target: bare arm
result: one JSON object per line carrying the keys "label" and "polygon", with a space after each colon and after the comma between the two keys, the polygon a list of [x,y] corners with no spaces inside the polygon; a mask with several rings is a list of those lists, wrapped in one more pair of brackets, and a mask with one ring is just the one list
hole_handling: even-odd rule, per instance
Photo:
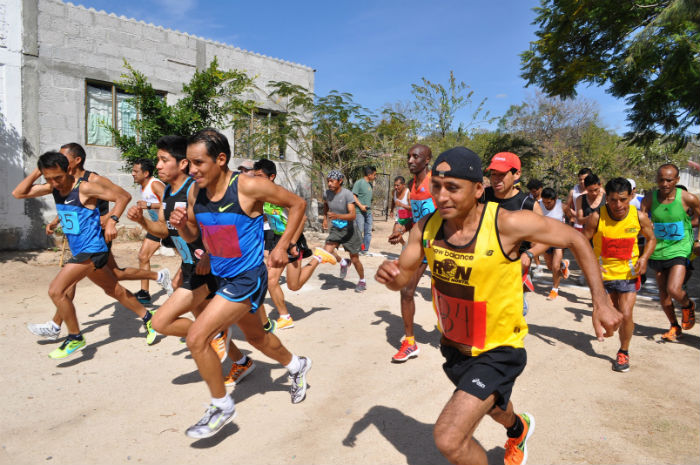
{"label": "bare arm", "polygon": [[575,221],[575,214],[573,210],[574,206],[573,195],[573,189],[569,191],[566,201],[563,203],[562,208],[564,213],[572,222]]}
{"label": "bare arm", "polygon": [[120,187],[108,181],[111,186],[106,185],[102,182],[85,182],[80,184],[80,196],[83,203],[89,198],[94,198],[103,200],[114,203],[114,206],[109,213],[109,217],[104,225],[105,239],[108,242],[112,241],[117,235],[116,226],[116,222],[111,216],[120,217],[126,208],[131,198],[130,194]]}
{"label": "bare arm", "polygon": [[638,217],[641,228],[640,234],[647,240],[643,254],[639,258],[635,266],[635,271],[637,275],[643,275],[646,271],[648,261],[656,246],[657,240],[654,233],[652,224],[648,216],[643,212],[638,212]]}
{"label": "bare arm", "polygon": [[[165,188],[165,184],[161,181],[157,180],[151,183],[151,189],[157,197],[159,199],[163,199]],[[150,209],[155,210],[161,209],[163,205],[161,200],[161,202],[151,202]],[[142,200],[138,200],[137,205],[141,208],[148,208],[148,202]]]}
{"label": "bare arm", "polygon": [[382,263],[378,269],[375,278],[380,283],[386,285],[387,288],[394,291],[402,289],[411,280],[419,266],[424,256],[424,252],[421,242],[423,227],[428,217],[426,217],[419,222],[417,227],[412,228],[409,234],[408,241],[406,246],[401,253],[398,260],[387,260]]}
{"label": "bare arm", "polygon": [[193,210],[193,206],[196,200],[199,189],[195,184],[189,191],[188,198],[188,204],[186,208],[180,207],[175,208],[171,214],[169,220],[172,226],[178,230],[178,234],[188,243],[195,241],[199,237],[200,233]]}
{"label": "bare arm", "polygon": [[12,192],[12,194],[15,198],[20,199],[35,198],[50,194],[52,191],[52,187],[48,184],[34,184],[42,175],[40,170],[37,168],[21,181]]}
{"label": "bare arm", "polygon": [[590,240],[592,239],[597,229],[600,217],[599,213],[594,211],[592,214],[588,216],[584,225],[583,233],[586,238]]}
{"label": "bare arm", "polygon": [[[696,219],[700,217],[700,199],[695,195],[685,191],[682,191],[682,199],[683,205],[686,210],[689,209],[694,213],[693,218]],[[698,238],[693,238],[694,240]]]}
{"label": "bare arm", "polygon": [[126,216],[131,220],[138,223],[140,225],[149,233],[160,238],[166,238],[169,234],[164,215],[164,209],[158,209],[158,220],[154,221],[148,215],[144,216],[143,209],[137,205],[129,208]]}
{"label": "bare arm", "polygon": [[576,198],[576,223],[581,224],[581,225],[585,224],[585,217],[582,210],[582,203],[583,195],[580,196]]}

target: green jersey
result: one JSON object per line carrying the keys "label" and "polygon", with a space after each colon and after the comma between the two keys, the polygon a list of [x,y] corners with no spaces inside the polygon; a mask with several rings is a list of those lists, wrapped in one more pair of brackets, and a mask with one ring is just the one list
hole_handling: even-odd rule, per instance
{"label": "green jersey", "polygon": [[670,203],[659,203],[657,196],[659,191],[653,190],[652,196],[651,219],[653,223],[657,244],[655,249],[650,258],[654,260],[667,260],[679,257],[690,257],[693,243],[691,221],[683,207],[682,200],[682,192],[681,188],[676,188],[675,199]]}

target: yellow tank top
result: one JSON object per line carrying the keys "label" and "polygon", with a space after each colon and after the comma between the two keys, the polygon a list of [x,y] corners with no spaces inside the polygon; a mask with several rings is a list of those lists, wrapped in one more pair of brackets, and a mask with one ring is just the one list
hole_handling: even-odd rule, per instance
{"label": "yellow tank top", "polygon": [[426,224],[423,233],[423,247],[431,271],[433,304],[438,320],[438,328],[446,338],[471,347],[471,352],[474,356],[500,346],[524,347],[523,340],[529,329],[522,314],[523,299],[521,266],[520,259],[512,260],[504,254],[500,244],[496,224],[496,216],[499,205],[489,201],[484,207],[479,227],[475,236],[465,247],[452,246],[444,239],[443,220],[438,212],[433,213]]}
{"label": "yellow tank top", "polygon": [[596,231],[593,237],[594,251],[603,269],[603,281],[620,280],[631,280],[637,278],[634,268],[639,256],[637,241],[641,228],[636,207],[631,204],[627,217],[618,221],[610,217],[606,206],[602,206],[600,210],[600,217]]}

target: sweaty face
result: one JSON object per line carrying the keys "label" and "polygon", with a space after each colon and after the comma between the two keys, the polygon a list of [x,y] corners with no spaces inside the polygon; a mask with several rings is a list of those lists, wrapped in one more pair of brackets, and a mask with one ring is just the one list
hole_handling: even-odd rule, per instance
{"label": "sweaty face", "polygon": [[69,190],[72,186],[72,182],[73,180],[66,171],[63,171],[60,167],[56,166],[56,167],[45,168],[41,171],[43,176],[46,181],[53,189],[57,189],[61,192],[65,192]]}
{"label": "sweaty face", "polygon": [[631,195],[627,192],[617,193],[614,192],[606,196],[606,204],[609,211],[614,218],[618,220],[625,218],[629,210],[629,203],[631,199]]}
{"label": "sweaty face", "polygon": [[660,169],[657,173],[656,179],[658,190],[665,195],[667,195],[675,189],[679,179],[678,175],[675,170],[671,167],[667,167]]}
{"label": "sweaty face", "polygon": [[206,188],[215,181],[224,169],[226,162],[226,158],[225,154],[219,154],[216,158],[212,158],[207,152],[206,145],[202,142],[198,142],[187,146],[187,156],[190,166],[190,175],[200,188]]}
{"label": "sweaty face", "polygon": [[425,168],[430,161],[430,157],[425,151],[422,147],[412,147],[409,151],[407,157],[407,161],[410,172],[415,175],[421,173]]}

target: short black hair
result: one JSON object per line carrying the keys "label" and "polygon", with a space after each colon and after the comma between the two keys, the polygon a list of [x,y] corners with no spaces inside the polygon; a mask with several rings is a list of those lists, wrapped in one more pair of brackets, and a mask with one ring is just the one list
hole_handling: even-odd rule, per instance
{"label": "short black hair", "polygon": [[260,170],[268,177],[272,175],[276,175],[277,171],[275,163],[268,159],[262,159],[256,160],[253,166],[253,170]]}
{"label": "short black hair", "polygon": [[178,161],[178,162],[186,158],[187,140],[185,137],[174,135],[167,135],[159,138],[156,142],[157,149],[165,151]]}
{"label": "short black hair", "polygon": [[596,174],[592,173],[591,173],[584,179],[584,183],[585,187],[588,187],[596,184],[600,184],[600,180],[598,176]]}
{"label": "short black hair", "polygon": [[578,172],[578,176],[585,175],[583,174],[588,175],[593,174],[592,170],[589,168],[583,168]]}
{"label": "short black hair", "polygon": [[368,176],[377,171],[375,166],[365,166],[363,169],[363,174],[364,176]]}
{"label": "short black hair", "polygon": [[539,189],[543,187],[543,182],[537,179],[531,179],[527,184],[526,186],[528,190]]}
{"label": "short black hair", "polygon": [[204,143],[208,154],[214,160],[220,153],[224,153],[226,156],[226,164],[228,165],[231,155],[230,145],[225,135],[213,128],[205,128],[190,136],[187,141],[187,146],[199,143]]}
{"label": "short black hair", "polygon": [[73,142],[61,145],[61,149],[65,149],[75,158],[80,157],[81,161],[78,165],[79,168],[83,169],[86,158],[86,153],[84,149],[80,144]]}
{"label": "short black hair", "polygon": [[47,168],[59,167],[62,171],[67,172],[69,164],[68,159],[62,153],[55,151],[47,151],[39,157],[37,164],[38,169],[42,171]]}
{"label": "short black hair", "polygon": [[608,196],[613,193],[621,193],[625,192],[631,195],[632,189],[631,183],[625,178],[619,177],[612,179],[606,183],[605,187],[605,191]]}
{"label": "short black hair", "polygon": [[540,196],[544,199],[556,199],[556,193],[554,189],[550,187],[545,187],[547,188],[544,188]]}
{"label": "short black hair", "polygon": [[394,179],[394,182],[399,181],[403,184],[407,183],[406,182],[404,177],[400,175]]}
{"label": "short black hair", "polygon": [[152,160],[146,158],[142,158],[137,160],[133,162],[133,165],[140,165],[141,170],[144,172],[148,172],[149,176],[153,176],[155,169],[155,168],[154,164]]}

